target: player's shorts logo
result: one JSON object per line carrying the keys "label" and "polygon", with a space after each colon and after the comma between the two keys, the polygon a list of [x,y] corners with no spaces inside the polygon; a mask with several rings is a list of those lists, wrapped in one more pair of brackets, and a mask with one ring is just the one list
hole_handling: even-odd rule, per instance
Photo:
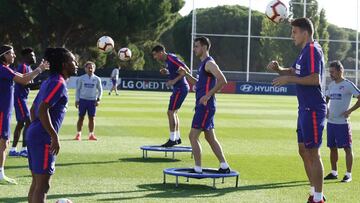
{"label": "player's shorts logo", "polygon": [[243,92],[251,92],[255,89],[254,88],[252,85],[248,84],[244,84],[240,86],[240,90]]}

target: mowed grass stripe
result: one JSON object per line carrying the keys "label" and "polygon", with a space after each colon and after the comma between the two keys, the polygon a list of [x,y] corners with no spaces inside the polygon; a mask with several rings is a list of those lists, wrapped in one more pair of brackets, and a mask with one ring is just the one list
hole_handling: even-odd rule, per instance
{"label": "mowed grass stripe", "polygon": [[[96,132],[99,138],[98,142],[87,141],[87,119],[84,120],[83,141],[77,142],[72,140],[76,132],[77,110],[74,106],[74,91],[70,90],[70,100],[68,110],[60,133],[61,141],[61,151],[57,161],[57,168],[49,195],[49,203],[65,196],[75,202],[117,202],[121,201],[138,202],[259,202],[304,202],[307,197],[308,187],[301,160],[297,153],[296,128],[297,109],[296,96],[270,96],[218,94],[217,99],[218,108],[215,122],[217,134],[231,167],[241,173],[240,188],[233,188],[235,179],[226,179],[224,185],[217,181],[218,190],[211,189],[212,181],[207,179],[201,180],[191,180],[189,184],[181,177],[179,189],[174,188],[175,177],[168,177],[168,185],[162,185],[162,169],[170,167],[190,167],[194,164],[189,153],[178,153],[175,160],[163,157],[165,153],[149,152],[150,159],[142,159],[141,145],[161,144],[168,139],[168,123],[166,114],[170,92],[153,92],[121,91],[119,96],[108,96],[106,90],[97,113]],[[358,198],[357,192],[360,187],[359,159],[356,155],[360,152],[357,147],[360,143],[360,112],[353,112],[352,119],[354,152],[355,156],[353,173],[354,179],[351,184],[341,184],[335,181],[325,184],[325,192],[330,202],[356,202]],[[26,202],[27,191],[31,180],[26,160],[22,158],[7,158],[6,173],[11,177],[15,177],[20,183],[16,186],[1,186],[0,202]],[[194,94],[190,93],[179,112],[183,145],[189,145],[188,137],[195,103]],[[218,167],[218,163],[202,134],[201,139],[203,150],[203,165],[207,167]],[[325,138],[321,152],[327,173],[330,169],[328,151]],[[344,152],[339,150],[339,172],[341,176],[345,170]],[[35,96],[32,92],[29,102]]]}

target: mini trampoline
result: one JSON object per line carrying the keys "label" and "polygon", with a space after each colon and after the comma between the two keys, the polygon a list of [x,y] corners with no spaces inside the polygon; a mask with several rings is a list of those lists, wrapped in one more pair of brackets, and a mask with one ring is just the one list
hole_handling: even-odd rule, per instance
{"label": "mini trampoline", "polygon": [[171,175],[176,177],[176,187],[178,187],[178,177],[180,176],[185,177],[188,179],[185,181],[189,182],[189,178],[193,178],[200,179],[209,178],[213,179],[213,187],[215,188],[216,179],[220,178],[222,179],[222,183],[224,183],[224,179],[230,177],[234,177],[236,178],[235,187],[238,187],[239,175],[240,175],[237,171],[231,170],[230,173],[226,173],[226,174],[218,172],[218,169],[212,168],[203,168],[203,172],[201,173],[195,173],[193,169],[194,168],[167,168],[163,170],[163,183],[166,184],[166,175]]}
{"label": "mini trampoline", "polygon": [[139,148],[141,149],[143,154],[143,158],[148,158],[148,151],[163,152],[165,152],[165,157],[167,157],[167,153],[170,152],[172,152],[172,157],[174,160],[175,156],[175,152],[190,152],[191,154],[191,159],[192,157],[192,149],[191,147],[183,146],[164,147],[161,146],[143,146]]}

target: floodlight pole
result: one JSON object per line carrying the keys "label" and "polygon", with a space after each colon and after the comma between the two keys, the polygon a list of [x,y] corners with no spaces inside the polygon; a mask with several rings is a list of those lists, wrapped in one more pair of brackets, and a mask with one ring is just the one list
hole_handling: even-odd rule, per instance
{"label": "floodlight pole", "polygon": [[358,71],[359,71],[358,67],[359,65],[358,58],[359,52],[358,48],[359,50],[359,1],[357,1],[357,18],[355,19],[357,19],[356,23],[357,21],[356,34],[356,56],[355,77],[355,83],[358,87],[359,83],[357,82],[359,81],[358,77],[359,77]]}
{"label": "floodlight pole", "polygon": [[192,25],[191,42],[191,54],[190,69],[191,75],[193,72],[193,61],[194,57],[193,48],[193,44],[194,38],[196,34],[196,13],[195,4],[195,0],[193,0],[193,4],[192,17]]}
{"label": "floodlight pole", "polygon": [[304,0],[303,12],[303,16],[305,19],[306,15],[306,13],[307,7],[306,9],[307,4],[307,0]]}
{"label": "floodlight pole", "polygon": [[249,7],[248,22],[248,34],[247,51],[247,63],[246,78],[246,82],[249,82],[249,78],[250,64],[250,52],[251,36],[251,0],[249,0],[249,5],[248,9]]}

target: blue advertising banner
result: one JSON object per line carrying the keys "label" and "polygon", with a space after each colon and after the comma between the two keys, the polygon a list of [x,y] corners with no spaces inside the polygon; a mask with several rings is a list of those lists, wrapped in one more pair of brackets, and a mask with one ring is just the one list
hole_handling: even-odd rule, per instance
{"label": "blue advertising banner", "polygon": [[264,83],[257,83],[237,82],[236,87],[236,93],[241,94],[254,94],[273,95],[296,95],[296,90],[295,85],[288,85],[277,87],[274,86],[270,84]]}

